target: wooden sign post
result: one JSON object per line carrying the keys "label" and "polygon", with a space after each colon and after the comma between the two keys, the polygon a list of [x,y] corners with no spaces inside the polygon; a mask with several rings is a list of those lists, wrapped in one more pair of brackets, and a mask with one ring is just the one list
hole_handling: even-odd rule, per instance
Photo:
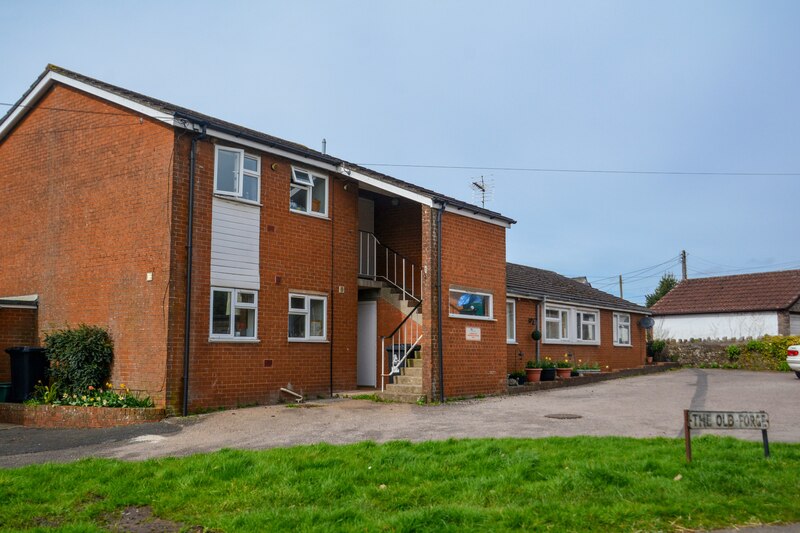
{"label": "wooden sign post", "polygon": [[753,412],[707,411],[684,410],[684,426],[686,453],[687,462],[691,462],[692,458],[691,443],[691,429],[727,429],[750,430],[761,430],[764,449],[765,459],[770,457],[767,431],[769,427],[769,417],[765,411]]}

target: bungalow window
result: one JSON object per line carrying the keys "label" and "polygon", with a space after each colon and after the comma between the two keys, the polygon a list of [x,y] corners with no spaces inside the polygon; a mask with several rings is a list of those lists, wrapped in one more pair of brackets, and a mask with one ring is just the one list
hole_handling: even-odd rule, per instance
{"label": "bungalow window", "polygon": [[466,318],[490,319],[493,317],[492,298],[491,294],[454,290],[450,290],[449,295],[449,317]]}
{"label": "bungalow window", "polygon": [[613,317],[614,323],[614,345],[629,346],[631,345],[631,332],[630,315],[628,314],[614,313]]}
{"label": "bungalow window", "polygon": [[230,339],[243,340],[256,338],[257,312],[257,292],[230,288],[212,288],[210,336],[217,339]]}
{"label": "bungalow window", "polygon": [[593,312],[579,311],[576,312],[577,339],[582,341],[593,342],[597,340],[597,313]]}
{"label": "bungalow window", "polygon": [[545,340],[565,341],[569,339],[569,310],[565,309],[547,308],[545,312]]}
{"label": "bungalow window", "polygon": [[516,325],[515,300],[507,300],[506,309],[507,343],[516,343]]}
{"label": "bungalow window", "polygon": [[217,146],[216,153],[214,191],[215,193],[255,202],[259,202],[260,186],[260,157],[245,154],[244,150]]}
{"label": "bungalow window", "polygon": [[293,168],[290,192],[290,209],[293,211],[321,216],[327,216],[328,179],[324,176],[316,174],[306,170],[297,168]]}
{"label": "bungalow window", "polygon": [[288,334],[290,341],[320,341],[326,339],[326,309],[327,297],[296,294],[289,294]]}

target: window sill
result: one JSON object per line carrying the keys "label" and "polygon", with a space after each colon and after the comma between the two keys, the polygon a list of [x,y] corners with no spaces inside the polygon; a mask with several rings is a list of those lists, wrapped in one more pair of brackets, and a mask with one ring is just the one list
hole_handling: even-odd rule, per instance
{"label": "window sill", "polygon": [[261,341],[257,338],[247,338],[225,337],[209,337],[208,340],[209,343],[227,343],[250,344],[259,344]]}
{"label": "window sill", "polygon": [[497,322],[497,320],[492,317],[484,317],[465,315],[458,315],[450,314],[449,317],[454,318],[465,320],[475,320],[487,322]]}
{"label": "window sill", "polygon": [[507,345],[516,345],[519,343],[515,340],[507,340]]}
{"label": "window sill", "polygon": [[246,205],[261,207],[263,206],[263,204],[249,200],[234,196],[230,196],[216,191],[213,195],[214,197]]}
{"label": "window sill", "polygon": [[631,348],[633,347],[632,344],[623,344],[613,343],[613,347]]}
{"label": "window sill", "polygon": [[564,345],[587,346],[600,346],[602,342],[598,341],[593,341],[589,342],[572,339],[562,340],[542,339],[542,344]]}
{"label": "window sill", "polygon": [[330,220],[330,217],[326,214],[319,214],[311,212],[311,213],[303,211],[292,209],[290,206],[289,212],[295,214],[302,215],[318,219],[325,220]]}
{"label": "window sill", "polygon": [[288,342],[293,343],[302,343],[323,344],[327,344],[330,342],[326,339],[304,339],[288,338]]}

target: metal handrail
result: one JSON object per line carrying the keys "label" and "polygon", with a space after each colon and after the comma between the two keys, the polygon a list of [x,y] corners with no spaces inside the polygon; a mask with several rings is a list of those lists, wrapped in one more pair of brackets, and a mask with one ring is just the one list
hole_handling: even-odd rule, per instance
{"label": "metal handrail", "polygon": [[[374,234],[364,231],[359,231],[359,277],[384,281],[403,293],[404,298],[412,299],[416,302],[421,302],[422,284],[421,272],[417,274],[418,267],[391,248],[381,244]],[[379,247],[381,249],[383,272],[379,272]],[[410,288],[407,284],[407,277],[410,270]],[[398,261],[402,270],[398,273]],[[416,290],[419,283],[419,291]]]}

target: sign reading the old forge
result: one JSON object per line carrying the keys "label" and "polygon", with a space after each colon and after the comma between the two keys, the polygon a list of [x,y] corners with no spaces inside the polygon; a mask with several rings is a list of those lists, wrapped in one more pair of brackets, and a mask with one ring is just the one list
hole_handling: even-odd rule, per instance
{"label": "sign reading the old forge", "polygon": [[769,429],[769,418],[767,413],[762,411],[761,412],[693,411],[689,410],[688,416],[689,429],[745,429],[764,430]]}

